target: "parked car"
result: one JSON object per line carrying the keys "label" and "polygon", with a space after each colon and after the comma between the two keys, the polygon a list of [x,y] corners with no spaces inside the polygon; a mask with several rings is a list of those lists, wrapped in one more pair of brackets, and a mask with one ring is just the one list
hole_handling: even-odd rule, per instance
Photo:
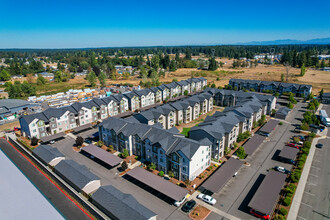
{"label": "parked car", "polygon": [[319,149],[323,148],[323,144],[318,143],[317,145],[316,143],[316,148],[321,148]]}
{"label": "parked car", "polygon": [[264,136],[269,137],[269,133],[267,133],[259,131],[258,134]]}
{"label": "parked car", "polygon": [[287,143],[286,145],[290,147],[293,147],[299,149],[300,148],[299,145],[292,143]]}
{"label": "parked car", "polygon": [[266,215],[253,209],[250,209],[250,214],[252,214],[252,215],[257,217],[263,219],[267,220],[270,219],[270,215]]}
{"label": "parked car", "polygon": [[289,143],[293,143],[299,145],[303,145],[303,142],[301,141],[295,142],[297,141],[292,141]]}
{"label": "parked car", "polygon": [[51,140],[50,143],[50,144],[54,144],[55,142],[55,140]]}
{"label": "parked car", "polygon": [[88,139],[85,139],[85,142],[88,144],[92,144],[92,140]]}
{"label": "parked car", "polygon": [[286,174],[290,174],[291,172],[283,167],[277,166],[275,166],[274,169],[278,171]]}
{"label": "parked car", "polygon": [[182,206],[182,211],[186,212],[190,212],[194,207],[196,205],[196,201],[195,200],[191,200],[187,202]]}
{"label": "parked car", "polygon": [[183,199],[179,201],[175,201],[174,204],[177,208],[178,207],[184,203],[186,199],[186,197],[183,198]]}
{"label": "parked car", "polygon": [[216,200],[210,196],[208,195],[202,194],[202,193],[198,195],[197,198],[203,200],[203,201],[212,205],[215,205],[216,204]]}

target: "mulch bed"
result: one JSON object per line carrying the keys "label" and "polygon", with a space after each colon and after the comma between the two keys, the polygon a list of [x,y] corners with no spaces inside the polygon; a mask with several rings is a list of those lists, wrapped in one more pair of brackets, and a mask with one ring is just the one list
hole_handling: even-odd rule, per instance
{"label": "mulch bed", "polygon": [[191,218],[195,220],[202,220],[206,219],[206,218],[211,212],[212,211],[200,205],[199,205],[193,210],[192,210],[189,216]]}

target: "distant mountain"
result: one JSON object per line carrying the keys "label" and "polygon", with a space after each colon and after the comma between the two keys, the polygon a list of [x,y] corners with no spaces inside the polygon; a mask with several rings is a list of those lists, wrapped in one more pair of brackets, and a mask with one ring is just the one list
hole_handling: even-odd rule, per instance
{"label": "distant mountain", "polygon": [[267,41],[255,41],[243,43],[238,43],[238,45],[284,45],[301,44],[330,44],[330,38],[320,38],[316,39],[313,39],[304,41],[288,39],[281,40]]}

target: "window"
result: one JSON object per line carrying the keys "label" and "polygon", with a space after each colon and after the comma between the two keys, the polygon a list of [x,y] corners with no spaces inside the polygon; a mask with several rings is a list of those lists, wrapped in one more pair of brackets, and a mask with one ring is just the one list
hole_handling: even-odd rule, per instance
{"label": "window", "polygon": [[71,122],[74,122],[74,119],[71,119]]}
{"label": "window", "polygon": [[43,127],[41,128],[40,129],[41,132],[45,130],[44,129]]}
{"label": "window", "polygon": [[161,158],[160,157],[160,162],[163,163],[163,159]]}
{"label": "window", "polygon": [[185,163],[185,159],[183,158],[182,157],[182,162]]}
{"label": "window", "polygon": [[67,116],[67,115],[65,115],[64,117],[66,120]]}
{"label": "window", "polygon": [[35,130],[34,128],[33,133],[36,133],[36,129]]}
{"label": "window", "polygon": [[186,171],[186,167],[183,167],[182,170],[185,171]]}
{"label": "window", "polygon": [[58,124],[60,127],[61,123],[61,122],[59,122]]}
{"label": "window", "polygon": [[41,121],[39,121],[39,125],[43,125],[43,122]]}
{"label": "window", "polygon": [[35,123],[33,123],[32,126],[33,128],[35,125]]}

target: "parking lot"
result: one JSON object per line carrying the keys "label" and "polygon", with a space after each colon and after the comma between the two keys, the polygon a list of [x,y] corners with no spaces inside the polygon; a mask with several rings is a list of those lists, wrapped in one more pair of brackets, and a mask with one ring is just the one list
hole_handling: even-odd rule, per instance
{"label": "parking lot", "polygon": [[[149,187],[141,187],[134,182],[129,181],[124,178],[119,176],[119,172],[116,167],[109,169],[92,160],[84,155],[73,150],[73,146],[75,142],[74,138],[68,137],[64,139],[59,141],[52,145],[61,151],[65,155],[67,159],[72,159],[79,163],[84,165],[88,167],[92,172],[100,177],[102,185],[112,185],[121,191],[132,195],[142,204],[154,212],[158,214],[158,219],[189,219],[188,214],[184,213],[181,209],[171,204],[169,199],[164,196],[158,197],[160,194],[154,190]],[[86,136],[92,132],[90,131],[85,131],[78,135],[82,136]]]}
{"label": "parking lot", "polygon": [[[330,188],[329,184],[330,180],[330,166],[328,160],[330,157],[330,130],[328,127],[327,137],[318,141],[318,143],[324,144],[322,149],[316,148],[311,167],[300,206],[298,214],[298,219],[302,220],[311,219],[319,220],[324,219],[330,219]],[[329,116],[330,110],[330,105],[324,105],[322,109],[325,109]]]}
{"label": "parking lot", "polygon": [[237,177],[231,179],[221,191],[212,196],[218,201],[215,207],[241,219],[257,219],[249,214],[249,210],[247,206],[269,169],[275,166],[281,166],[290,170],[292,165],[278,161],[277,157],[280,151],[295,133],[293,131],[295,127],[293,124],[299,123],[305,110],[306,103],[298,103],[297,105],[288,116],[286,121],[283,121],[283,125],[278,125],[274,131],[270,135],[264,143],[255,151],[253,155],[246,158],[245,161],[249,163],[249,166],[243,165],[239,171]]}

